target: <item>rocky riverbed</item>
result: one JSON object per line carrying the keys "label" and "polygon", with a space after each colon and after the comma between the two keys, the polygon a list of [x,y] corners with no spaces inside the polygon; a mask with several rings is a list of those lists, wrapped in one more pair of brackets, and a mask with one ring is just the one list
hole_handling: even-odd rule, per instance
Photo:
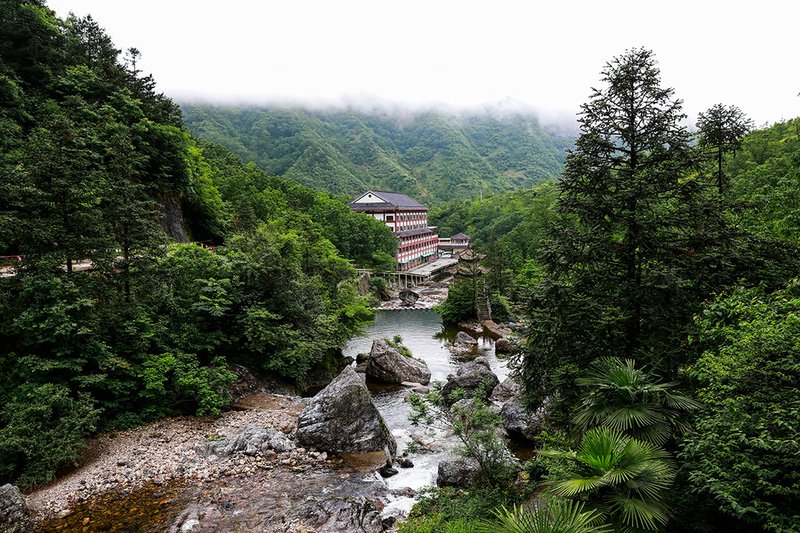
{"label": "rocky riverbed", "polygon": [[[162,420],[141,428],[103,435],[92,441],[84,464],[68,475],[28,495],[27,503],[35,521],[35,531],[173,531],[177,532],[264,531],[270,532],[383,531],[385,527],[379,514],[392,494],[374,473],[374,465],[370,462],[358,468],[340,458],[298,447],[275,444],[275,440],[296,430],[297,416],[305,405],[302,399],[258,392],[239,402],[235,409],[214,420],[183,417]],[[247,432],[246,428],[266,428],[274,438],[251,449],[244,446],[227,455],[212,445]]]}

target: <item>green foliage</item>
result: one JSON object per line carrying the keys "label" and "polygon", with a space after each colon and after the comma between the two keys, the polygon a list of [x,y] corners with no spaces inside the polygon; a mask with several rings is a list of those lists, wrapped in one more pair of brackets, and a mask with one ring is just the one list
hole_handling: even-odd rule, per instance
{"label": "green foliage", "polygon": [[433,488],[425,488],[418,496],[418,500],[407,520],[400,524],[398,532],[403,533],[470,533],[476,531],[485,519],[493,518],[496,507],[503,505],[515,505],[518,501],[518,496],[512,491],[506,491],[489,487],[474,487],[467,491],[451,488]]}
{"label": "green foliage", "polygon": [[361,265],[379,270],[393,269],[397,240],[385,224],[365,214],[353,212],[346,204],[349,199],[336,199],[324,193],[313,190],[287,179],[269,176],[252,164],[246,165],[237,157],[219,147],[203,141],[199,145],[202,150],[202,161],[209,169],[214,186],[219,189],[222,200],[222,207],[214,205],[213,209],[233,218],[227,224],[238,232],[254,231],[261,223],[289,220],[292,227],[304,227],[315,231],[331,241],[341,255]]}
{"label": "green foliage", "polygon": [[405,193],[424,202],[435,204],[457,197],[474,197],[480,194],[528,187],[540,181],[556,177],[561,169],[569,140],[545,131],[533,116],[517,115],[501,119],[490,116],[452,116],[434,113],[406,116],[348,111],[313,111],[292,109],[183,105],[187,126],[200,138],[219,144],[248,161],[255,162],[270,175],[279,175],[334,194],[353,196],[368,189],[391,190]]}
{"label": "green foliage", "polygon": [[584,389],[582,400],[574,416],[574,421],[583,432],[594,426],[606,427],[654,445],[664,446],[671,437],[682,435],[690,429],[685,420],[688,412],[698,409],[700,405],[690,398],[674,390],[676,383],[659,383],[653,374],[642,368],[636,368],[635,361],[616,358],[601,358],[591,363],[586,376],[578,379],[577,384]]}
{"label": "green foliage", "polygon": [[700,523],[707,528],[724,527],[732,531],[794,531],[800,519],[797,503],[800,499],[800,447],[796,434],[800,423],[800,345],[800,283],[794,281],[785,289],[768,295],[761,289],[738,289],[711,302],[697,318],[697,345],[703,354],[688,372],[699,386],[697,396],[704,409],[695,419],[696,431],[686,436],[681,454],[688,495],[681,503],[694,514],[706,518]]}
{"label": "green foliage", "polygon": [[554,209],[558,195],[558,190],[554,181],[545,181],[530,188],[509,192],[498,193],[478,200],[459,199],[450,201],[432,210],[430,214],[431,224],[439,227],[439,236],[448,237],[460,232],[468,234],[472,246],[487,254],[487,260],[494,273],[499,273],[508,269],[517,273],[528,260],[537,258],[547,234],[547,230],[559,216]]}
{"label": "green foliage", "polygon": [[614,521],[617,529],[622,531],[657,530],[667,524],[670,514],[665,502],[675,476],[675,469],[670,455],[659,447],[632,438],[610,428],[600,427],[589,430],[583,437],[577,451],[564,451],[544,450],[540,452],[543,456],[571,460],[574,468],[570,477],[550,481],[546,487],[549,492],[560,497],[574,497],[587,496],[591,506]]}
{"label": "green foliage", "polygon": [[450,394],[449,400],[452,405],[448,406],[444,401],[441,382],[436,382],[432,391],[425,395],[413,393],[409,396],[412,412],[410,419],[413,425],[421,424],[437,425],[446,429],[461,440],[461,446],[456,450],[460,455],[473,459],[479,464],[482,482],[493,487],[507,486],[513,479],[517,472],[517,467],[508,449],[498,435],[498,429],[503,424],[499,414],[493,411],[485,399],[491,394],[490,384],[488,380],[476,390],[471,398],[464,398],[464,390],[458,389]]}
{"label": "green foliage", "polygon": [[800,243],[800,169],[800,118],[779,123],[765,129],[754,131],[743,139],[742,147],[735,156],[729,159],[727,172],[730,176],[732,199],[740,205],[739,215],[741,222],[749,231],[766,238],[787,240],[795,244]]}
{"label": "green foliage", "polygon": [[473,320],[477,318],[476,304],[476,290],[475,286],[476,282],[473,278],[452,283],[448,286],[448,296],[446,300],[436,307],[436,309],[440,315],[444,324],[457,324],[464,321]]}
{"label": "green foliage", "polygon": [[741,146],[742,138],[753,128],[753,122],[745,116],[743,112],[736,106],[725,106],[717,103],[705,112],[701,112],[698,117],[699,146],[711,152],[711,158],[716,163],[717,185],[721,195],[728,187],[728,180],[723,167],[724,155],[729,152],[736,153]]}
{"label": "green foliage", "polygon": [[563,216],[551,227],[540,258],[543,269],[533,272],[540,280],[528,297],[530,324],[526,354],[522,361],[522,375],[528,394],[537,398],[553,397],[552,415],[565,421],[580,392],[572,384],[595,358],[621,356],[635,359],[670,380],[677,380],[681,368],[690,362],[690,351],[685,349],[693,316],[711,294],[737,284],[780,283],[796,260],[793,256],[739,231],[712,181],[696,171],[697,154],[682,123],[681,101],[674,98],[674,90],[661,87],[659,70],[651,51],[631,50],[608,63],[602,73],[603,88],[595,90],[580,114],[581,132],[574,151],[568,157],[564,177],[559,184],[558,210]]}
{"label": "green foliage", "polygon": [[[15,482],[28,486],[51,479],[64,466],[75,463],[82,439],[97,428],[128,427],[160,416],[182,413],[215,415],[228,405],[229,363],[237,362],[272,372],[278,377],[301,382],[313,367],[345,343],[373,314],[354,290],[355,273],[348,260],[367,265],[383,265],[396,249],[396,239],[382,222],[350,211],[344,202],[282,178],[272,178],[216,146],[195,141],[184,127],[177,106],[155,90],[155,81],[136,69],[139,53],[132,48],[123,62],[111,40],[91,17],[60,20],[39,1],[0,1],[0,229],[0,254],[23,256],[15,276],[0,278],[0,467],[0,483]],[[226,242],[217,254],[195,245],[167,245],[168,237],[187,238]]]}
{"label": "green foliage", "polygon": [[198,415],[207,415],[218,416],[222,408],[228,405],[227,388],[236,378],[227,368],[224,359],[220,357],[215,358],[208,367],[200,367],[197,360],[193,355],[165,353],[155,356],[150,356],[143,362],[140,376],[144,388],[141,393],[142,398],[157,406],[169,406],[173,408],[183,402],[189,401],[193,403],[193,410]]}
{"label": "green foliage", "polygon": [[396,335],[391,339],[384,339],[388,345],[397,350],[404,356],[413,358],[413,355],[410,349],[402,343],[402,338],[400,335]]}
{"label": "green foliage", "polygon": [[52,481],[64,466],[77,464],[84,437],[94,430],[100,414],[88,394],[72,395],[67,386],[49,383],[39,385],[27,384],[20,386],[10,395],[6,393],[0,415],[0,479],[13,480],[25,489],[40,483]]}
{"label": "green foliage", "polygon": [[510,510],[504,506],[495,511],[496,522],[487,522],[480,525],[475,531],[482,533],[599,533],[612,531],[611,527],[603,523],[603,515],[594,509],[584,510],[584,503],[571,500],[550,499],[545,506],[535,506],[531,512],[514,505]]}

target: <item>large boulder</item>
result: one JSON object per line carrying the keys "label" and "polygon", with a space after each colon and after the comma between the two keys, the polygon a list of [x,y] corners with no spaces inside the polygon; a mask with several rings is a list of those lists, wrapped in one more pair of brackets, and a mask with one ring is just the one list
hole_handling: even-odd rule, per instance
{"label": "large boulder", "polygon": [[459,331],[456,336],[454,340],[454,344],[459,345],[475,346],[479,342],[473,337],[467,333],[463,331]]}
{"label": "large boulder", "polygon": [[448,486],[455,487],[468,487],[476,481],[480,473],[480,466],[476,459],[471,458],[459,457],[441,461],[438,466],[436,484],[440,487],[444,487]]}
{"label": "large boulder", "polygon": [[503,426],[508,433],[512,438],[523,439],[534,442],[542,430],[542,426],[546,415],[546,406],[545,404],[534,410],[529,410],[523,405],[517,396],[506,402],[501,411],[501,416],[503,420]]}
{"label": "large boulder", "polygon": [[442,394],[445,404],[449,406],[456,402],[459,398],[454,395],[451,398],[452,393],[458,389],[464,389],[464,398],[472,398],[478,388],[485,384],[484,393],[484,399],[487,399],[495,387],[499,384],[499,380],[495,374],[491,371],[488,361],[485,357],[479,357],[474,360],[461,366],[455,375],[449,376],[447,382],[442,389]]}
{"label": "large boulder", "polygon": [[247,427],[232,436],[198,445],[195,449],[202,455],[208,457],[214,456],[225,457],[239,453],[251,456],[263,451],[272,450],[279,453],[292,450],[297,446],[283,433],[270,428]]}
{"label": "large boulder", "polygon": [[366,374],[369,378],[386,383],[393,383],[412,382],[422,384],[428,384],[432,375],[425,362],[402,354],[399,350],[389,345],[385,339],[375,339],[373,343],[366,369]]}
{"label": "large boulder", "polygon": [[4,533],[27,533],[32,527],[32,521],[29,515],[24,496],[17,487],[9,484],[0,486],[0,530]]}
{"label": "large boulder", "polygon": [[478,342],[474,337],[464,331],[459,331],[454,340],[453,344],[450,348],[453,354],[457,356],[466,358],[475,356],[479,353],[477,348]]}
{"label": "large boulder", "polygon": [[492,392],[490,399],[493,401],[500,403],[506,402],[516,396],[520,393],[520,386],[512,377],[508,377],[502,382],[496,386]]}
{"label": "large boulder", "polygon": [[506,355],[513,354],[517,349],[517,345],[512,341],[505,337],[503,337],[496,340],[495,345],[495,353],[499,355]]}
{"label": "large boulder", "polygon": [[385,451],[394,456],[396,452],[396,443],[375,405],[362,377],[351,367],[346,367],[332,382],[310,400],[298,417],[297,440],[303,445],[330,452],[351,453]]}

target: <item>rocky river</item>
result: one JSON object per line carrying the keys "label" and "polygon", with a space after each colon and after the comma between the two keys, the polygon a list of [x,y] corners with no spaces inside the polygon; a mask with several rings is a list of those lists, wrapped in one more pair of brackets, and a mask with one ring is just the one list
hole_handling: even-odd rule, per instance
{"label": "rocky river", "polygon": [[[184,417],[162,420],[142,428],[100,436],[91,442],[86,461],[77,470],[27,496],[27,503],[35,517],[34,531],[197,532],[249,531],[309,533],[331,531],[385,531],[409,511],[418,489],[435,484],[438,463],[452,454],[454,443],[445,436],[409,424],[408,387],[369,384],[371,395],[396,443],[400,455],[411,442],[425,447],[424,453],[409,453],[414,468],[399,468],[397,475],[384,479],[375,472],[386,458],[381,454],[336,455],[302,447],[290,438],[296,430],[298,415],[309,399],[256,391],[237,403],[236,408],[215,419]],[[455,357],[450,347],[458,331],[444,329],[435,310],[381,311],[363,337],[355,338],[342,350],[346,357],[369,351],[374,339],[400,337],[416,358],[426,361],[432,380],[446,380],[464,359]],[[501,381],[510,373],[504,360],[495,357],[493,339],[480,336],[465,355],[470,359],[482,354]]]}

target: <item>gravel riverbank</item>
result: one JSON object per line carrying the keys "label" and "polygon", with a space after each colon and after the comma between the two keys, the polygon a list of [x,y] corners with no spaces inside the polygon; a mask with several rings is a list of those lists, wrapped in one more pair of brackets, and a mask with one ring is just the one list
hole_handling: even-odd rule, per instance
{"label": "gravel riverbank", "polygon": [[[253,499],[254,494],[269,499],[278,496],[286,500],[289,508],[301,510],[293,497],[307,500],[314,486],[324,487],[333,484],[327,490],[348,486],[348,493],[377,497],[383,492],[372,476],[350,469],[338,459],[329,459],[326,454],[299,448],[279,453],[269,449],[250,454],[236,453],[229,456],[208,456],[199,451],[210,442],[236,434],[247,427],[270,428],[287,435],[295,432],[297,417],[304,404],[302,399],[259,392],[239,402],[236,409],[215,419],[187,417],[165,419],[140,428],[101,435],[91,442],[84,464],[55,482],[28,495],[27,503],[40,530],[71,530],[67,524],[70,516],[77,513],[83,531],[93,531],[91,524],[99,522],[84,509],[105,495],[124,495],[145,488],[152,492],[152,487],[174,487],[178,481],[188,503],[171,521],[174,531],[222,531],[222,522],[232,519],[211,504],[222,495],[226,497],[226,509],[236,508],[239,515],[247,515],[246,508],[256,506],[259,510],[251,509],[253,516],[265,516],[264,502]],[[307,521],[301,513],[293,518],[298,527]],[[287,523],[284,527],[258,531],[294,531]],[[282,513],[272,502],[272,513]]]}

